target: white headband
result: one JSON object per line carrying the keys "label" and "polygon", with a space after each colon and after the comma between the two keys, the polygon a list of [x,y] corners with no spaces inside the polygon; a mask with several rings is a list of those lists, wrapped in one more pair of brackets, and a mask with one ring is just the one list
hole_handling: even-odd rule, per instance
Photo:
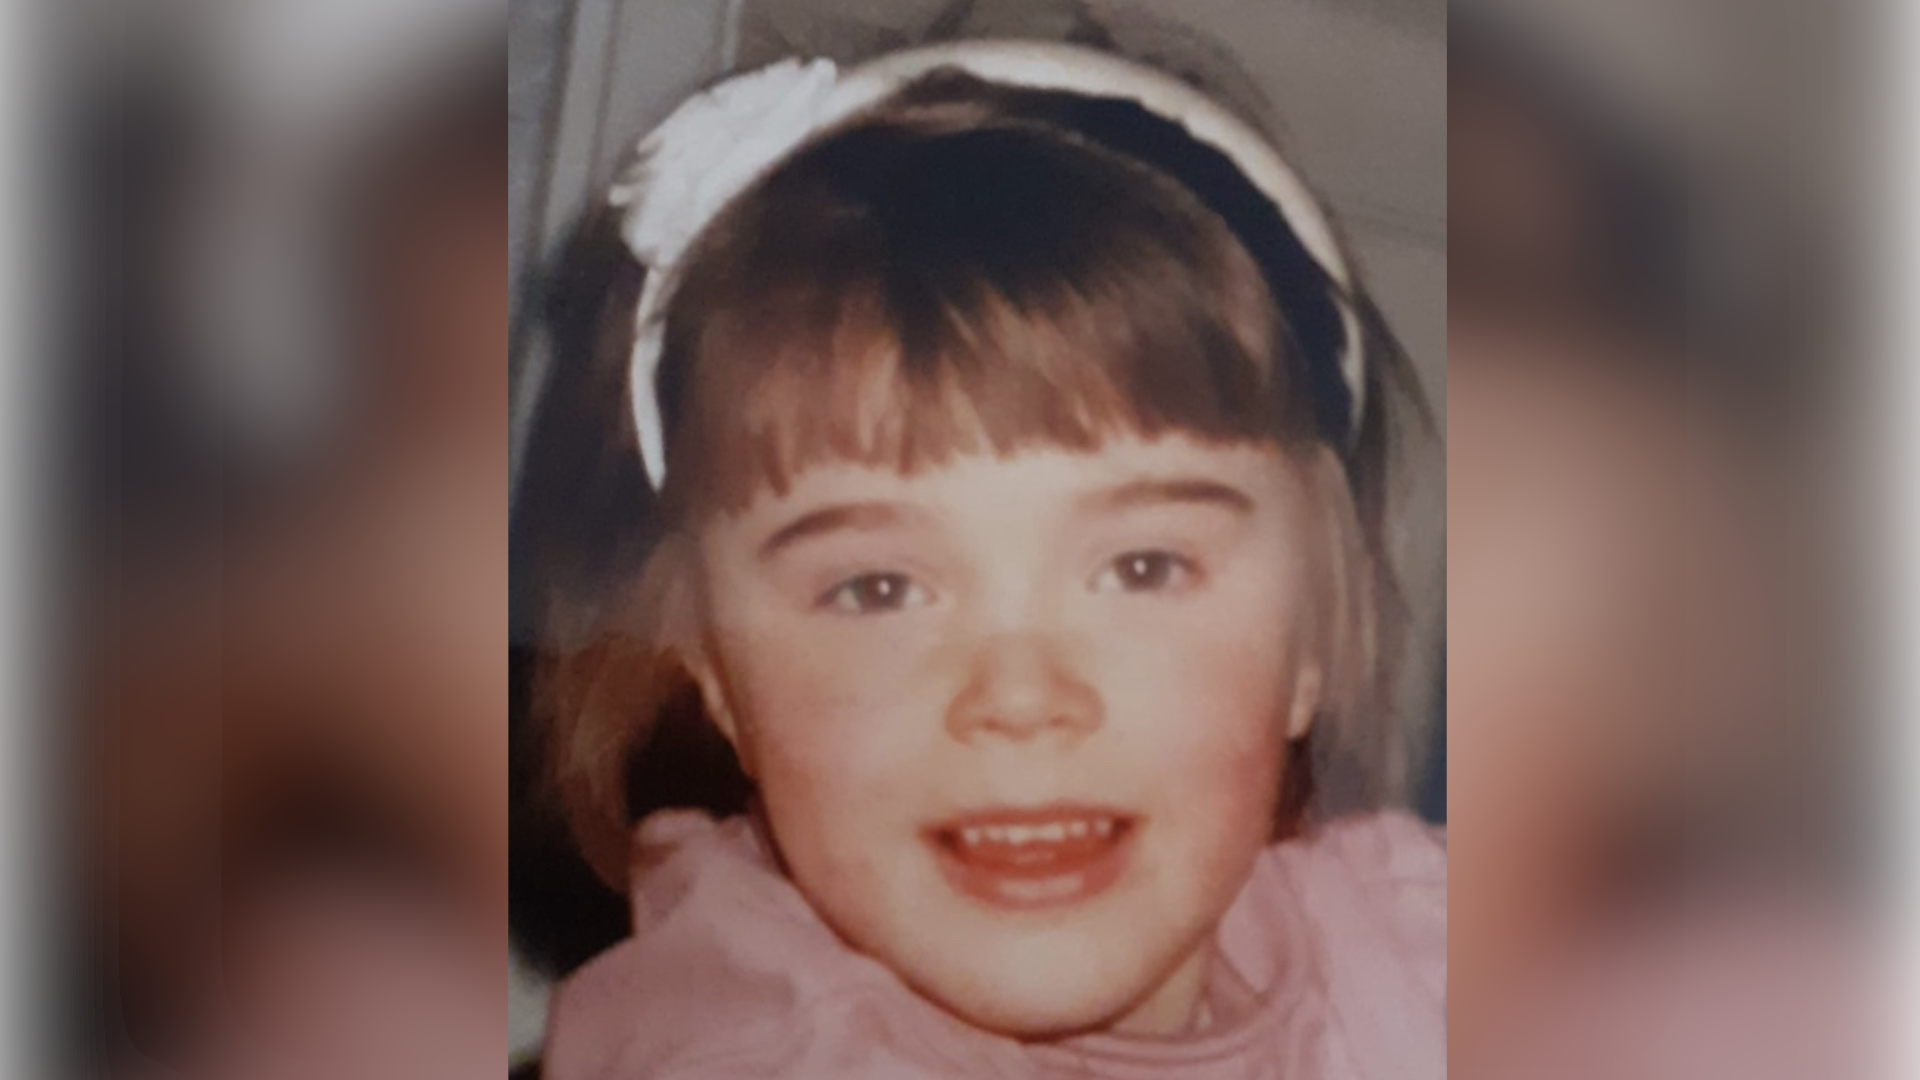
{"label": "white headband", "polygon": [[[768,174],[811,137],[883,101],[919,77],[940,69],[958,69],[988,82],[1026,89],[1128,100],[1181,125],[1195,139],[1226,155],[1254,187],[1273,202],[1307,251],[1344,294],[1352,290],[1351,276],[1327,219],[1304,184],[1259,132],[1191,86],[1161,71],[1085,47],[1031,42],[974,41],[898,52],[843,72],[830,60],[789,60],[723,81],[684,103],[639,144],[633,168],[611,192],[611,205],[624,211],[621,236],[648,272],[638,308],[629,390],[646,473],[657,490],[666,477],[664,434],[654,379],[663,349],[665,317],[680,262],[699,235],[726,205]],[[1364,408],[1364,368],[1358,321],[1346,300],[1336,297],[1346,336],[1340,367],[1356,429]]]}

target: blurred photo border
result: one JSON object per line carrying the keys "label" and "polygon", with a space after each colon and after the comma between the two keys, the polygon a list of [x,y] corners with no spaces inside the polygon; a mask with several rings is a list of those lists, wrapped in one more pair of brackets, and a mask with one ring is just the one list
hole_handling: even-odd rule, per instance
{"label": "blurred photo border", "polygon": [[57,633],[62,624],[48,572],[58,538],[53,527],[61,465],[51,454],[58,442],[51,359],[58,357],[46,313],[60,300],[51,287],[62,269],[58,234],[50,229],[48,151],[57,72],[41,44],[46,36],[69,30],[69,21],[27,0],[0,0],[0,1076],[46,1076],[56,1049],[48,1033],[68,1018],[58,1015],[67,978],[56,942],[64,928],[57,875],[61,866],[60,819],[58,711],[51,674],[59,660]]}
{"label": "blurred photo border", "polygon": [[1895,1041],[1888,1076],[1920,1077],[1920,941],[1920,767],[1920,422],[1920,264],[1920,4],[1884,2],[1874,14],[1886,31],[1871,62],[1875,128],[1884,132],[1877,160],[1869,162],[1873,202],[1887,225],[1864,256],[1874,263],[1877,294],[1869,298],[1879,330],[1873,338],[1879,357],[1869,376],[1877,391],[1872,415],[1863,418],[1884,473],[1875,487],[1888,495],[1866,526],[1876,534],[1874,548],[1890,583],[1880,610],[1867,613],[1874,625],[1866,640],[1878,641],[1873,667],[1885,682],[1880,736],[1887,751],[1878,780],[1889,802],[1889,821],[1879,838],[1890,894],[1881,898],[1892,935],[1886,997],[1879,1017]]}
{"label": "blurred photo border", "polygon": [[[61,996],[49,986],[63,977],[54,948],[59,859],[58,708],[52,677],[60,660],[56,515],[61,469],[52,373],[60,355],[46,317],[63,298],[51,295],[61,277],[60,236],[50,228],[49,126],[59,114],[56,86],[74,81],[55,67],[71,50],[47,48],[69,28],[49,16],[58,0],[0,0],[0,1078],[48,1076],[42,1055]],[[1920,921],[1920,421],[1920,218],[1920,3],[1874,0],[1874,19],[1884,21],[1867,66],[1873,71],[1877,159],[1870,164],[1875,213],[1886,218],[1865,256],[1876,265],[1874,393],[1861,420],[1884,474],[1861,487],[1881,495],[1866,509],[1887,583],[1880,609],[1866,613],[1877,630],[1874,668],[1886,682],[1880,732],[1887,748],[1880,778],[1890,796],[1888,822],[1879,841],[1890,871],[1883,909],[1892,913],[1885,1020],[1898,1045],[1888,1076],[1920,1076]],[[88,3],[88,12],[106,14],[104,4]]]}

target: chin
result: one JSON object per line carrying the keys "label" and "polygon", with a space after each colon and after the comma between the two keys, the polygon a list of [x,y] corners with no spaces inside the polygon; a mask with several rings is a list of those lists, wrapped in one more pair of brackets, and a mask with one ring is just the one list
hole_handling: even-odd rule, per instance
{"label": "chin", "polygon": [[[1030,959],[1016,970],[977,970],[955,979],[921,983],[919,992],[975,1027],[1025,1041],[1040,1041],[1103,1031],[1124,1019],[1150,991],[1150,979],[1143,976],[1127,977],[1115,972],[1097,973],[1088,964],[1074,967]],[[1057,973],[1063,970],[1073,973],[1064,979]]]}
{"label": "chin", "polygon": [[948,1008],[974,1027],[1021,1041],[1044,1041],[1103,1031],[1119,1021],[1127,1012],[1125,999],[1119,1003],[1066,1001],[1051,995],[1029,999],[1023,996],[1005,995],[990,1000],[948,1003]]}

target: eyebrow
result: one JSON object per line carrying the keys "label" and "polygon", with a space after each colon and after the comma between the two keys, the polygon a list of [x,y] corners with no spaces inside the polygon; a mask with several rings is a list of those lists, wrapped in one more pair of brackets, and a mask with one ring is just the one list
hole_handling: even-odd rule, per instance
{"label": "eyebrow", "polygon": [[[1254,510],[1254,499],[1238,487],[1201,477],[1133,481],[1083,496],[1078,503],[1083,512],[1111,513],[1163,505],[1203,505],[1220,507],[1241,516],[1250,516]],[[914,515],[910,509],[898,503],[878,501],[832,505],[807,513],[776,531],[760,545],[757,556],[763,562],[802,542],[841,530],[873,531],[899,525]]]}
{"label": "eyebrow", "polygon": [[1239,487],[1213,480],[1198,478],[1175,478],[1169,479],[1134,481],[1088,495],[1081,500],[1082,510],[1108,513],[1162,505],[1204,505],[1220,507],[1242,516],[1251,516],[1256,507],[1253,498]]}
{"label": "eyebrow", "polygon": [[769,560],[785,550],[801,542],[832,532],[844,530],[868,531],[881,529],[900,524],[910,516],[910,512],[900,504],[887,502],[863,502],[829,506],[807,513],[778,530],[759,547],[758,558],[762,561]]}

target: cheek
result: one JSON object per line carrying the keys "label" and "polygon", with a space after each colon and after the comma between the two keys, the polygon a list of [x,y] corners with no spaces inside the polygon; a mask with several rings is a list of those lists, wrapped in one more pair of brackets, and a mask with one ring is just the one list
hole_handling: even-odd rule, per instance
{"label": "cheek", "polygon": [[1291,680],[1280,668],[1278,643],[1267,649],[1213,652],[1188,658],[1197,683],[1185,689],[1186,709],[1168,714],[1179,717],[1179,723],[1165,725],[1165,737],[1159,742],[1156,760],[1168,763],[1169,784],[1178,784],[1177,798],[1207,820],[1210,828],[1263,843],[1270,837],[1287,748],[1286,714]]}
{"label": "cheek", "polygon": [[927,789],[930,731],[937,732],[938,704],[932,678],[900,640],[840,640],[833,634],[762,625],[730,639],[728,681],[740,718],[742,752],[785,842],[799,842],[800,833],[842,828],[870,820],[867,807],[898,804],[898,792]]}
{"label": "cheek", "polygon": [[1283,639],[1270,632],[1258,637],[1192,634],[1168,640],[1152,659],[1143,654],[1117,674],[1108,699],[1115,746],[1125,757],[1125,775],[1139,782],[1152,828],[1153,892],[1159,910],[1215,919],[1237,896],[1259,852],[1274,841],[1287,749],[1284,703],[1291,680],[1285,668]]}
{"label": "cheek", "polygon": [[1296,670],[1293,625],[1278,591],[1244,593],[1236,603],[1197,605],[1170,618],[1163,615],[1118,630],[1106,655],[1103,694],[1117,741],[1153,781],[1170,811],[1207,821],[1214,831],[1266,836],[1278,798]]}

